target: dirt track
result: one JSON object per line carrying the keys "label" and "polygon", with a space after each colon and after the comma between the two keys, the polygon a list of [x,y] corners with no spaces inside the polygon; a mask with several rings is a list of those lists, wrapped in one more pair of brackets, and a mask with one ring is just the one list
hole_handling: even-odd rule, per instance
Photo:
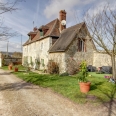
{"label": "dirt track", "polygon": [[[80,104],[75,104],[62,96],[55,93],[49,89],[42,88],[38,86],[33,85],[25,82],[11,74],[11,73],[4,71],[1,68],[0,71],[0,116],[116,116],[116,103],[114,103],[113,108],[113,109],[105,107],[109,105],[95,106],[94,106],[91,104],[84,104],[86,105]],[[114,112],[113,110],[114,108]]]}

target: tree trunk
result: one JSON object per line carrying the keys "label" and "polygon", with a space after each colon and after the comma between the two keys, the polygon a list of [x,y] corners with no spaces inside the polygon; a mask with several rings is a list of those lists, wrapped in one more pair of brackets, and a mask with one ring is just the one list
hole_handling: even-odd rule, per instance
{"label": "tree trunk", "polygon": [[116,79],[116,73],[115,60],[115,55],[112,53],[111,59],[112,63],[112,75],[113,79]]}

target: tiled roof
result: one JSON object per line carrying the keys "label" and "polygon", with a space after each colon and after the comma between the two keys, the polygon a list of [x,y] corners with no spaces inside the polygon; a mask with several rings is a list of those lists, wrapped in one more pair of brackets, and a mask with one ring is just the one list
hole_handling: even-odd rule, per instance
{"label": "tiled roof", "polygon": [[[52,36],[59,37],[60,34],[59,29],[59,20],[57,19],[54,20],[43,26],[46,27],[47,27],[48,30],[42,38],[40,35],[40,33],[38,29],[36,36],[30,41],[29,39],[22,45],[24,46],[28,44],[32,43],[36,41],[38,41],[42,39],[43,39],[48,36]],[[29,34],[33,33],[34,32],[30,32]],[[39,28],[42,28],[43,24],[42,26]]]}
{"label": "tiled roof", "polygon": [[63,30],[59,38],[55,43],[49,50],[49,52],[56,52],[65,51],[70,44],[72,42],[76,35],[79,31],[83,25],[84,23],[85,22],[78,24]]}

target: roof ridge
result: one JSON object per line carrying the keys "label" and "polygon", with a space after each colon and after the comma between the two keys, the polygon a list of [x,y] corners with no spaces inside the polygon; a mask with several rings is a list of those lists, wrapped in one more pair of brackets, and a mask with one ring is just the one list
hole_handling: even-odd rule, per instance
{"label": "roof ridge", "polygon": [[49,35],[51,35],[53,31],[53,30],[55,27],[57,23],[58,19],[56,19],[54,25],[52,27],[51,31]]}
{"label": "roof ridge", "polygon": [[59,19],[57,18],[53,20],[44,25],[45,26],[46,26],[55,21]]}
{"label": "roof ridge", "polygon": [[64,30],[72,28],[78,25],[82,25],[86,22],[81,22],[83,23],[79,23],[75,25],[69,27],[63,30],[66,31]]}

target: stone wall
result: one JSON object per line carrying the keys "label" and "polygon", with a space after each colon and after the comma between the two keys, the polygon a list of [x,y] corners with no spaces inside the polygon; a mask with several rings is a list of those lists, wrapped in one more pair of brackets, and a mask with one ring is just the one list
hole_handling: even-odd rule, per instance
{"label": "stone wall", "polygon": [[49,56],[49,60],[52,60],[58,63],[59,65],[60,73],[67,72],[70,74],[73,74],[77,72],[79,67],[79,65],[82,60],[86,60],[88,64],[89,65],[93,65],[93,45],[92,41],[87,37],[89,36],[86,36],[87,41],[86,42],[86,52],[78,52],[78,48],[77,43],[78,43],[78,39],[76,37],[75,39],[70,45],[68,49],[67,48],[66,52],[50,53]]}
{"label": "stone wall", "polygon": [[[88,37],[87,35],[86,40],[87,38],[86,45],[86,52],[78,52],[78,46],[77,45],[78,39],[76,38],[74,42],[73,40],[73,42],[70,46],[66,52],[66,58],[65,59],[66,63],[67,71],[70,72],[69,69],[70,71],[73,67],[73,71],[70,73],[74,73],[77,69],[78,70],[79,65],[81,61],[86,60],[88,65],[93,65],[93,53],[94,49],[93,48],[93,43],[92,42]],[[72,61],[72,65],[71,63]]]}
{"label": "stone wall", "polygon": [[[24,46],[23,47],[23,63],[24,61],[24,57],[27,57],[28,59],[28,63],[30,63],[30,59],[32,59],[32,61],[35,65],[35,61],[36,59],[40,61],[40,70],[41,69],[47,68],[48,60],[48,51],[51,45],[52,45],[51,41],[52,43],[52,38],[51,37],[47,37],[47,38],[42,39],[39,41],[37,41],[28,45]],[[44,66],[43,68],[43,64],[44,63]],[[42,64],[41,63],[42,62],[43,62]]]}
{"label": "stone wall", "polygon": [[111,57],[109,55],[96,52],[94,52],[93,59],[93,66],[98,67],[107,66],[111,66]]}
{"label": "stone wall", "polygon": [[53,60],[53,61],[58,63],[59,67],[59,72],[62,73],[66,72],[66,66],[65,57],[65,53],[63,52],[60,52],[56,53],[49,53],[49,60]]}
{"label": "stone wall", "polygon": [[76,73],[79,67],[79,65],[82,60],[86,60],[88,64],[89,65],[93,65],[93,44],[91,40],[87,37],[86,36],[87,41],[86,42],[86,52],[78,52],[78,48],[77,44],[78,40],[76,37],[75,39],[71,44],[67,50],[66,51],[66,52],[50,53],[49,56],[49,60],[52,60],[58,63],[59,65],[60,73],[67,72],[70,74],[72,74]]}

